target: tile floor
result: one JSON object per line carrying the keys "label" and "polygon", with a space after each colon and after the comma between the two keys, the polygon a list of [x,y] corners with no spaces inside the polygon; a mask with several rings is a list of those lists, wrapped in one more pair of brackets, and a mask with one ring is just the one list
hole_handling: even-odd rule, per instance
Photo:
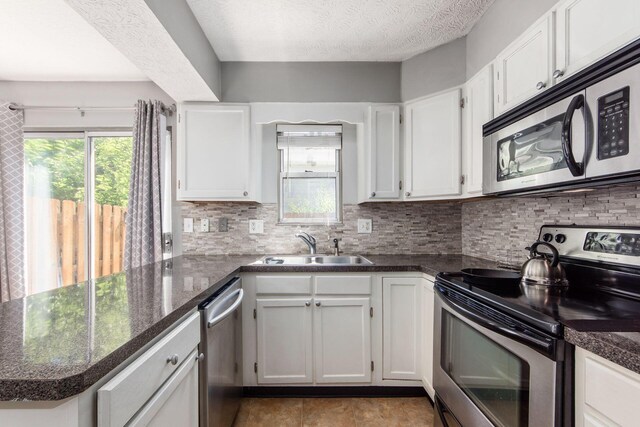
{"label": "tile floor", "polygon": [[413,398],[244,398],[241,407],[233,427],[262,427],[315,426],[346,427],[353,426],[362,427],[420,426],[433,427],[433,408],[428,398],[423,397]]}

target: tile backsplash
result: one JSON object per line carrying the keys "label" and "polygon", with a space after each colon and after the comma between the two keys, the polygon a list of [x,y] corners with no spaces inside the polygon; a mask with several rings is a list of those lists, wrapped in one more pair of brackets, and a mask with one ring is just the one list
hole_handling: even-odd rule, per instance
{"label": "tile backsplash", "polygon": [[[343,223],[329,226],[277,225],[277,204],[215,203],[183,203],[181,207],[182,217],[194,217],[194,233],[182,233],[183,254],[282,254],[307,253],[307,246],[293,235],[300,230],[316,235],[318,243],[318,253],[332,253],[332,244],[329,239],[341,238],[340,247],[346,254],[461,253],[461,205],[455,202],[437,203],[420,202],[400,203],[372,203],[360,205],[344,205]],[[357,234],[357,218],[373,219],[372,234]],[[249,219],[264,219],[264,234],[249,234]],[[211,225],[208,233],[198,231],[201,218],[209,218]],[[228,232],[218,232],[218,220],[223,217],[228,218]]]}
{"label": "tile backsplash", "polygon": [[629,225],[640,226],[640,185],[629,185],[576,193],[561,193],[548,197],[522,197],[479,199],[462,204],[462,249],[464,254],[514,264],[521,264],[526,258],[527,252],[524,248],[536,240],[541,226],[546,224],[611,225]]}
{"label": "tile backsplash", "polygon": [[[330,238],[342,238],[341,247],[345,253],[384,254],[459,253],[514,264],[521,264],[526,258],[524,247],[536,240],[540,226],[547,223],[593,225],[640,225],[640,185],[629,185],[576,193],[561,193],[551,196],[537,196],[477,199],[464,202],[437,202],[375,203],[344,206],[343,224],[328,226],[309,226],[277,225],[277,204],[219,203],[182,203],[181,216],[194,218],[196,232],[182,234],[183,253],[190,254],[272,254],[307,253],[307,246],[293,235],[299,230],[306,231],[318,237],[318,253],[332,252]],[[373,219],[373,230],[372,234],[357,234],[357,218]],[[249,219],[264,219],[264,234],[249,234]],[[207,233],[197,232],[201,217],[211,221],[211,231]],[[220,217],[228,218],[229,232],[217,232],[217,224]]]}

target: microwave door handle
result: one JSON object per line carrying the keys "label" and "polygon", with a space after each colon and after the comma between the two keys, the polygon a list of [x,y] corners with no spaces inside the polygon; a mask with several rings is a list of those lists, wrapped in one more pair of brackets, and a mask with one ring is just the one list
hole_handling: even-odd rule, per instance
{"label": "microwave door handle", "polygon": [[567,164],[568,168],[573,176],[582,176],[584,173],[584,166],[583,162],[576,162],[573,154],[572,127],[572,122],[573,116],[576,110],[584,108],[584,96],[581,94],[574,97],[571,101],[564,116],[561,133],[561,140],[563,155]]}
{"label": "microwave door handle", "polygon": [[510,328],[506,326],[490,320],[470,309],[465,307],[458,303],[448,298],[441,290],[436,288],[436,293],[452,308],[461,315],[494,332],[525,344],[550,357],[554,357],[554,346],[553,342],[543,340]]}

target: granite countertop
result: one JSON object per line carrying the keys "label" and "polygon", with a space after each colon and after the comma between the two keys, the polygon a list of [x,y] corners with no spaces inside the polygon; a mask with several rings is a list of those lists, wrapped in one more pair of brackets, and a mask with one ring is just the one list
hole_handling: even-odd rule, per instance
{"label": "granite countertop", "polygon": [[569,327],[565,327],[564,334],[566,341],[600,356],[630,370],[640,374],[640,332],[586,332],[578,331]]}
{"label": "granite countertop", "polygon": [[495,268],[495,262],[459,255],[367,255],[374,265],[339,266],[277,266],[251,265],[260,255],[241,256],[182,256],[174,258],[168,263],[162,262],[82,283],[37,294],[0,304],[0,400],[60,400],[77,394],[85,390],[144,346],[214,293],[234,275],[240,272],[279,272],[416,271],[434,275],[441,271],[457,271],[464,267]]}

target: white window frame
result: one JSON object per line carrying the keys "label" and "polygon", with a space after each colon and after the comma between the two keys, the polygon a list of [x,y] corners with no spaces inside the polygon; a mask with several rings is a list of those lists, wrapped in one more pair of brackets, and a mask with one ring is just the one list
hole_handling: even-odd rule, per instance
{"label": "white window frame", "polygon": [[[279,153],[278,202],[279,217],[278,218],[278,224],[291,225],[317,225],[342,224],[342,183],[341,176],[342,172],[341,153],[342,149],[335,149],[336,163],[335,161],[336,168],[335,172],[285,172],[284,169],[284,149],[278,149]],[[284,217],[284,181],[289,178],[299,178],[303,179],[316,178],[335,178],[336,186],[336,219],[330,220],[323,218],[303,218],[289,219]]]}

